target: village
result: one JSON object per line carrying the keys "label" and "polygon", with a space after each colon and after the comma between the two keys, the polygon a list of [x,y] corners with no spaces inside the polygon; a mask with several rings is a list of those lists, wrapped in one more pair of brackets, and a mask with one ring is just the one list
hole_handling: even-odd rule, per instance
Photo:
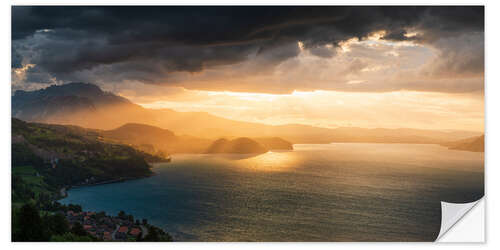
{"label": "village", "polygon": [[143,219],[142,221],[136,220],[135,222],[132,215],[127,215],[123,212],[121,212],[116,216],[111,216],[107,215],[103,212],[98,213],[85,211],[77,212],[72,210],[68,210],[65,215],[71,227],[72,228],[80,224],[87,233],[100,240],[109,241],[134,241],[145,238],[148,235],[147,220]]}

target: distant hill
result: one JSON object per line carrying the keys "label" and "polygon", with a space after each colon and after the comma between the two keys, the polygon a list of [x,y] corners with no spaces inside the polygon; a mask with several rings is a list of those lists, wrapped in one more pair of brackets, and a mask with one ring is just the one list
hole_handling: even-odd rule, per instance
{"label": "distant hill", "polygon": [[232,140],[222,139],[216,140],[206,151],[206,153],[213,154],[225,153],[230,154],[259,154],[264,153],[268,151],[265,147],[254,140],[247,138],[243,137],[241,138],[237,138]]}
{"label": "distant hill", "polygon": [[176,153],[203,153],[212,142],[212,140],[188,136],[177,136],[172,131],[149,125],[136,123],[129,123],[112,130],[108,130],[100,131],[99,133],[105,141],[127,144],[146,152],[154,154],[158,153],[165,155]]}
{"label": "distant hill", "polygon": [[12,116],[27,121],[62,124],[69,124],[76,125],[88,128],[103,129],[110,129],[115,128],[129,122],[141,122],[154,120],[154,116],[142,107],[131,102],[127,99],[101,90],[98,86],[87,83],[69,83],[62,85],[55,85],[42,89],[34,91],[24,91],[20,90],[16,91],[12,97]]}
{"label": "distant hill", "polygon": [[[99,135],[106,141],[128,144],[143,151],[154,154],[161,150],[163,154],[184,153],[201,153],[206,152],[209,147],[213,144],[213,140],[194,137],[192,136],[177,136],[169,130],[149,125],[134,123],[129,123],[112,130],[98,131]],[[251,138],[268,150],[293,150],[293,145],[289,142],[277,137],[263,137],[259,138]]]}
{"label": "distant hill", "polygon": [[115,129],[101,132],[104,137],[108,139],[112,139],[130,144],[140,145],[143,144],[163,144],[178,140],[172,131],[157,127],[143,124],[133,123],[128,123]]}
{"label": "distant hill", "polygon": [[465,131],[445,131],[410,129],[405,128],[397,129],[387,129],[381,128],[371,129],[350,127],[330,129],[297,124],[292,124],[275,126],[249,122],[236,121],[219,117],[203,112],[178,112],[168,109],[147,109],[135,104],[124,98],[102,90],[95,85],[86,83],[70,83],[63,85],[58,85],[35,91],[16,91],[12,98],[12,115],[23,120],[50,123],[79,125],[83,127],[107,130],[111,130],[128,123],[136,123],[147,124],[174,131],[180,136],[187,135],[188,138],[203,138],[208,139],[246,137],[252,138],[267,137],[279,137],[293,143],[365,142],[378,143],[427,143],[440,144],[481,135],[481,133]]}
{"label": "distant hill", "polygon": [[277,137],[262,137],[258,138],[251,138],[262,145],[269,150],[293,150],[293,144],[281,138]]}
{"label": "distant hill", "polygon": [[96,85],[88,83],[69,83],[62,85],[53,85],[43,89],[32,91],[28,91],[18,90],[15,92],[12,104],[14,110],[22,109],[24,104],[29,103],[37,102],[45,98],[74,96],[77,97],[87,99],[98,105],[110,105],[120,103],[131,103],[126,99],[108,92],[104,92]]}
{"label": "distant hill", "polygon": [[12,116],[25,120],[31,121],[35,120],[42,121],[47,120],[68,114],[84,112],[89,113],[95,113],[100,107],[121,104],[132,104],[127,99],[117,96],[111,93],[105,92],[95,85],[83,83],[71,83],[63,85],[54,85],[44,89],[29,92],[20,90],[16,91],[12,99]]}
{"label": "distant hill", "polygon": [[453,150],[459,150],[477,152],[484,152],[484,135],[482,135],[482,136],[469,138],[457,141],[446,143],[443,145]]}

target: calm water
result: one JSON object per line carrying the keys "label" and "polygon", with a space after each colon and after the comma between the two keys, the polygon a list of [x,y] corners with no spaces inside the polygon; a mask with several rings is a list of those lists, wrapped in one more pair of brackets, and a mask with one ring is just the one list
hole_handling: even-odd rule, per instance
{"label": "calm water", "polygon": [[294,151],[268,153],[256,156],[246,155],[174,155],[171,163],[154,165],[154,177],[120,183],[72,189],[64,202],[81,204],[84,209],[116,214],[122,209],[138,218],[146,218],[153,224],[160,226],[173,235],[176,241],[432,241],[437,237],[440,227],[440,201],[457,202],[471,202],[483,196],[483,158],[484,154],[451,150],[435,145],[337,143],[326,145],[294,145]]}

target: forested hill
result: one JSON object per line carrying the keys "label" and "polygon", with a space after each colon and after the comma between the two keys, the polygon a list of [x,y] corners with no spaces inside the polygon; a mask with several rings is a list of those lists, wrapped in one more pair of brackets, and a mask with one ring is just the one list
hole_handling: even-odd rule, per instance
{"label": "forested hill", "polygon": [[73,126],[52,125],[32,123],[28,123],[18,119],[12,119],[12,157],[13,189],[13,202],[24,201],[27,194],[23,192],[26,188],[22,187],[24,183],[33,191],[35,196],[41,193],[52,194],[58,194],[56,190],[68,186],[91,184],[106,181],[149,176],[151,172],[149,162],[164,160],[162,158],[148,154],[125,145],[100,142],[98,135],[95,131]]}

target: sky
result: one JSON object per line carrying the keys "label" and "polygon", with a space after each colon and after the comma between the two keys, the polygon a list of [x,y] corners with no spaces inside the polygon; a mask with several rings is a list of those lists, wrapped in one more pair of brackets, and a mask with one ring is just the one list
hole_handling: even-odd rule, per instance
{"label": "sky", "polygon": [[428,129],[484,130],[484,8],[471,6],[459,7],[444,6],[436,7],[355,6],[261,7],[184,7],[180,6],[126,7],[101,7],[13,6],[12,11],[12,90],[29,90],[71,82],[91,82],[149,108],[169,108],[180,111],[203,111],[231,119],[272,124],[298,123],[324,127],[380,127],[393,128],[406,127]]}

